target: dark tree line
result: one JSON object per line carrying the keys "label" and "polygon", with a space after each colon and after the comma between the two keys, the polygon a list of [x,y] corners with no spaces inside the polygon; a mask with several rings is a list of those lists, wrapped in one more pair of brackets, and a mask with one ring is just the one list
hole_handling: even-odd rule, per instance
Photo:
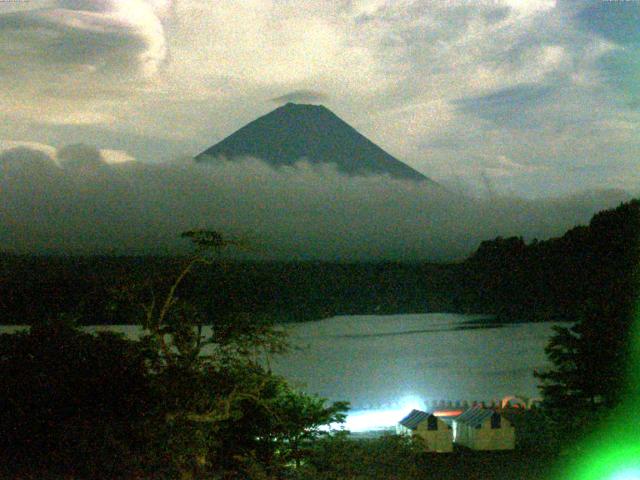
{"label": "dark tree line", "polygon": [[581,275],[590,280],[585,282],[579,304],[575,308],[577,322],[570,327],[558,327],[546,350],[555,367],[551,370],[539,373],[547,409],[561,433],[585,434],[627,397],[637,398],[640,386],[636,384],[637,376],[630,375],[637,370],[632,353],[637,339],[632,338],[639,292],[640,242],[640,202],[632,201],[612,210],[602,212],[594,216],[583,237],[587,239],[586,260],[581,267]]}
{"label": "dark tree line", "polygon": [[[242,262],[228,260],[219,268],[201,266],[180,287],[180,296],[194,303],[200,303],[209,311],[224,315],[249,314],[272,318],[279,323],[315,320],[341,314],[370,314],[417,313],[431,311],[453,311],[451,289],[458,283],[452,277],[455,272],[449,266],[428,264],[405,264],[393,262],[366,263],[294,262]],[[128,302],[118,302],[119,285],[148,283],[146,287],[140,289],[138,303],[148,301],[151,283],[156,291],[166,291],[179,271],[184,259],[173,257],[108,257],[23,256],[0,254],[0,324],[29,324],[43,317],[54,317],[64,312],[91,313],[90,318],[81,315],[81,321],[90,321],[96,324],[119,324],[131,322]]]}
{"label": "dark tree line", "polygon": [[[181,297],[217,315],[246,314],[274,319],[278,322],[314,320],[344,314],[447,312],[496,314],[501,321],[574,321],[590,311],[589,302],[601,303],[610,291],[616,291],[617,299],[629,294],[627,279],[630,247],[634,226],[622,218],[636,208],[636,201],[622,207],[595,215],[589,226],[577,226],[561,237],[526,243],[522,237],[498,238],[484,242],[466,261],[450,264],[378,262],[374,263],[288,262],[226,262],[224,268],[200,268],[182,283],[179,292]],[[130,299],[120,303],[117,285],[148,284],[139,290],[135,303],[148,302],[151,285],[158,292],[167,291],[185,259],[170,257],[55,257],[0,254],[0,322],[5,324],[28,323],[44,318],[74,311],[84,322],[88,311],[93,324],[130,323]]]}
{"label": "dark tree line", "polygon": [[639,290],[640,242],[640,201],[635,200],[595,215],[587,226],[575,227],[559,238],[527,244],[517,237],[484,242],[464,266],[469,273],[461,299],[466,307],[497,314],[503,320],[563,321],[572,322],[570,326],[556,327],[546,352],[554,367],[536,375],[541,381],[545,409],[559,439],[578,438],[589,431],[627,395],[636,395],[639,386],[630,382],[629,371],[638,366],[631,364],[631,335]]}
{"label": "dark tree line", "polygon": [[633,275],[638,256],[638,201],[631,201],[611,210],[604,211],[595,215],[588,226],[577,226],[558,238],[526,244],[522,237],[500,238],[483,242],[475,253],[460,266],[461,289],[455,302],[459,310],[496,314],[503,321],[580,321],[593,314],[594,309],[611,308],[617,310],[608,316],[626,316],[635,292]]}
{"label": "dark tree line", "polygon": [[[150,302],[131,305],[131,323],[141,324],[144,335],[136,341],[111,333],[89,334],[79,329],[74,319],[68,316],[34,323],[29,331],[0,335],[0,474],[4,478],[63,478],[88,479],[141,478],[167,479],[280,478],[294,471],[308,454],[309,445],[325,432],[319,428],[343,420],[348,405],[341,401],[327,406],[324,400],[298,392],[269,370],[263,359],[286,349],[286,340],[270,323],[226,316],[215,319],[177,295],[181,282],[200,265],[211,263],[206,250],[222,248],[222,237],[212,232],[190,232],[189,237],[198,245],[198,253],[190,259],[163,295],[150,294]],[[119,298],[138,300],[137,290],[145,285],[129,284],[120,289]]]}

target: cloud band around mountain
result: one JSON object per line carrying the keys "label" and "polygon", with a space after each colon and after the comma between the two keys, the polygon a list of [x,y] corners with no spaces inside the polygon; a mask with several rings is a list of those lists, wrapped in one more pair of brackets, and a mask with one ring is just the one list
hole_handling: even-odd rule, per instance
{"label": "cloud band around mountain", "polygon": [[8,149],[0,154],[0,243],[4,249],[22,252],[78,253],[175,253],[189,247],[179,239],[180,232],[195,228],[209,228],[247,240],[252,246],[251,256],[269,259],[384,260],[445,260],[467,256],[483,240],[498,236],[520,235],[542,238],[560,234],[577,223],[586,222],[595,211],[612,206],[627,198],[623,193],[588,195],[560,200],[532,201],[495,197],[486,201],[452,194],[420,184],[377,175],[355,176],[341,174],[332,165],[314,165],[304,162],[276,169],[255,158],[229,162],[220,161],[210,165],[197,164],[191,160],[155,165],[132,161],[107,163],[104,153],[91,146],[70,146],[59,150],[54,158],[48,152],[26,147]]}

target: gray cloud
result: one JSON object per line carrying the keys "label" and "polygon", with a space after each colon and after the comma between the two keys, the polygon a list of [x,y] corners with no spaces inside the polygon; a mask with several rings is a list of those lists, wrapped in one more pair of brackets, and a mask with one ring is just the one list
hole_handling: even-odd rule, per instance
{"label": "gray cloud", "polygon": [[620,105],[636,109],[640,107],[640,88],[637,80],[640,73],[640,56],[639,52],[640,44],[640,3],[633,1],[609,2],[591,1],[575,16],[578,26],[584,30],[599,37],[615,43],[618,47],[604,53],[598,58],[596,66],[604,83],[609,86],[614,94],[620,101]]}
{"label": "gray cloud", "polygon": [[282,104],[290,102],[297,103],[319,103],[327,101],[329,97],[322,92],[313,90],[299,89],[300,90],[295,90],[281,96],[271,99],[271,102],[278,104]]}
{"label": "gray cloud", "polygon": [[[608,186],[636,189],[640,182],[637,172],[639,94],[638,89],[637,2],[484,0],[444,2],[439,0],[324,2],[221,2],[213,8],[199,0],[41,0],[0,3],[0,50],[2,140],[18,140],[59,145],[89,141],[104,148],[123,150],[147,161],[164,160],[179,153],[201,151],[269,110],[265,99],[313,103],[327,100],[321,92],[330,92],[335,113],[391,153],[437,181],[454,175],[477,181],[500,154],[522,165],[546,165],[546,170],[492,179],[496,189],[536,196],[568,193],[580,188]],[[607,171],[567,178],[563,173],[569,169],[606,163]]]}
{"label": "gray cloud", "polygon": [[0,12],[0,38],[4,47],[0,49],[0,55],[5,60],[13,59],[11,68],[14,73],[30,74],[34,65],[42,65],[63,72],[71,65],[79,67],[87,72],[101,72],[111,75],[124,73],[148,75],[156,71],[165,58],[167,51],[165,35],[160,11],[150,2],[139,0],[128,2],[120,0],[103,1],[97,0],[59,0],[56,5],[6,13]]}
{"label": "gray cloud", "polygon": [[0,241],[4,249],[23,251],[74,252],[92,253],[113,251],[119,253],[174,252],[187,247],[178,238],[179,232],[194,228],[210,228],[247,240],[253,247],[253,255],[263,258],[281,258],[440,260],[467,256],[482,240],[500,235],[524,235],[529,238],[556,235],[579,222],[585,222],[594,211],[617,203],[626,196],[621,193],[597,194],[538,202],[496,196],[487,200],[433,190],[417,184],[378,176],[364,177],[345,177],[330,166],[313,166],[302,162],[293,167],[274,170],[255,158],[204,166],[187,159],[169,164],[152,165],[135,162],[106,164],[97,149],[87,146],[70,146],[59,150],[55,159],[38,151],[26,148],[12,149],[0,154]]}
{"label": "gray cloud", "polygon": [[629,44],[640,43],[640,5],[635,1],[608,1],[590,0],[579,12],[576,18],[582,28],[616,42],[624,45]]}
{"label": "gray cloud", "polygon": [[640,55],[637,53],[638,47],[635,47],[633,52],[626,49],[609,52],[600,57],[597,64],[600,69],[602,80],[617,94],[621,104],[634,109],[640,108],[640,84],[637,79],[640,74]]}
{"label": "gray cloud", "polygon": [[486,95],[464,98],[456,100],[452,103],[457,106],[458,110],[463,113],[470,113],[484,119],[490,120],[501,126],[531,128],[534,122],[528,115],[532,109],[537,107],[549,100],[554,92],[554,87],[533,84],[524,84],[499,90]]}

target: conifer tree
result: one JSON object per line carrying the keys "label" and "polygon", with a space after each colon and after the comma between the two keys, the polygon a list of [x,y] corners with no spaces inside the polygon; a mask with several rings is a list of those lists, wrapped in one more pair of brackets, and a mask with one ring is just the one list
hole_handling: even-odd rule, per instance
{"label": "conifer tree", "polygon": [[535,374],[542,382],[540,387],[544,397],[544,405],[560,434],[571,433],[572,438],[593,428],[601,417],[621,401],[631,388],[638,388],[627,383],[628,373],[633,366],[629,364],[630,356],[630,339],[638,290],[638,268],[640,257],[640,201],[634,200],[612,210],[601,212],[594,216],[579,247],[586,252],[574,266],[574,275],[584,275],[584,298],[581,305],[572,310],[576,321],[572,326],[556,326],[546,352],[553,365],[553,369]]}

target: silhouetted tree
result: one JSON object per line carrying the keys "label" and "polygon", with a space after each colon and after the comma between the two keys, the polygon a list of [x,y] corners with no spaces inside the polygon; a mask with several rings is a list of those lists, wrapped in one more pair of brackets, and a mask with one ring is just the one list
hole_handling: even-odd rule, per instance
{"label": "silhouetted tree", "polygon": [[154,400],[146,370],[146,360],[138,344],[113,333],[90,334],[82,332],[68,318],[33,325],[30,331],[0,335],[0,453],[0,470],[5,478],[32,473],[41,479],[44,472],[81,478],[122,478],[130,476],[136,471],[142,457],[146,455],[147,426],[155,409]]}
{"label": "silhouetted tree", "polygon": [[638,292],[638,267],[640,263],[640,202],[634,200],[594,216],[587,230],[581,231],[579,237],[571,236],[566,242],[575,242],[573,251],[581,253],[574,263],[573,274],[583,277],[579,283],[581,304],[573,306],[571,311],[577,323],[569,327],[556,327],[546,351],[554,367],[548,371],[536,373],[542,382],[541,389],[544,396],[544,406],[562,434],[571,434],[570,438],[593,427],[602,415],[620,402],[623,395],[633,386],[626,383],[630,357],[630,337],[636,296]]}
{"label": "silhouetted tree", "polygon": [[308,397],[291,389],[282,378],[275,376],[265,366],[264,357],[282,352],[287,348],[283,334],[269,322],[250,316],[211,316],[191,302],[181,300],[177,294],[181,283],[198,264],[211,264],[220,250],[236,243],[226,241],[218,232],[190,231],[182,235],[194,243],[196,250],[170,287],[164,299],[147,304],[142,323],[146,332],[141,341],[149,355],[151,372],[161,401],[160,412],[164,422],[158,431],[157,444],[170,446],[158,467],[169,474],[184,479],[217,476],[247,477],[252,469],[260,468],[267,475],[285,466],[292,451],[297,455],[302,442],[315,436],[320,425],[343,420],[347,404],[339,403],[327,407],[322,400]]}
{"label": "silhouetted tree", "polygon": [[196,304],[180,298],[180,285],[198,264],[210,264],[219,250],[231,244],[216,232],[194,231],[183,234],[194,242],[196,250],[161,297],[149,292],[149,301],[138,304],[139,294],[128,296],[135,283],[119,290],[121,298],[138,306],[141,315],[131,319],[141,323],[145,334],[136,342],[111,333],[87,334],[65,319],[32,324],[30,331],[0,335],[0,473],[6,477],[29,475],[45,479],[59,474],[85,479],[146,477],[165,479],[228,478],[274,478],[300,459],[303,446],[318,435],[320,425],[344,420],[345,403],[326,406],[323,400],[298,393],[267,368],[266,356],[283,352],[287,345],[282,333],[262,318],[247,315],[211,316]]}

